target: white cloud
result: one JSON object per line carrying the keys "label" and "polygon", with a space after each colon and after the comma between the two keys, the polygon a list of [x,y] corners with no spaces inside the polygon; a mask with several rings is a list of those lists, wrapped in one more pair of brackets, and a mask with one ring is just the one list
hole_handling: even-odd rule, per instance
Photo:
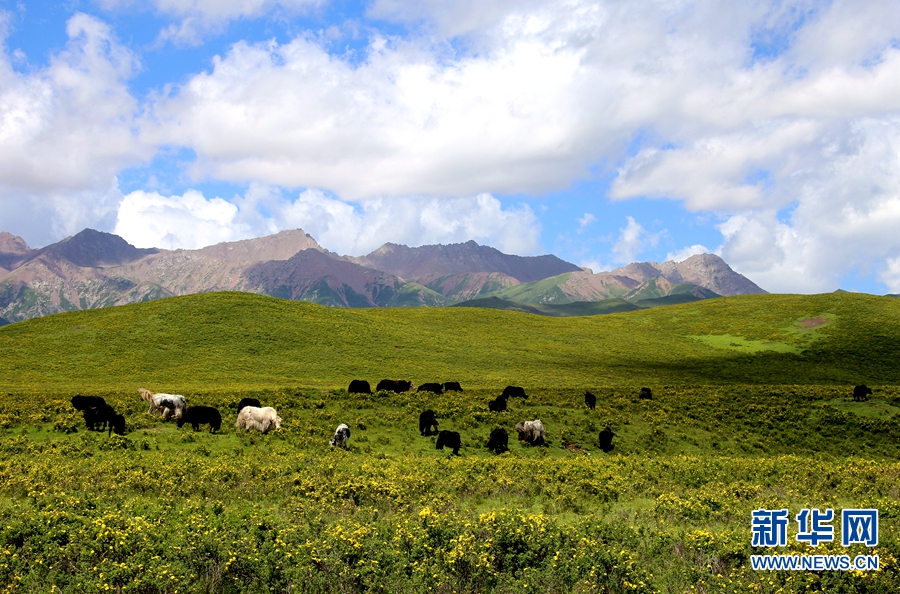
{"label": "white cloud", "polygon": [[[779,218],[774,210],[745,211],[733,214],[719,227],[726,239],[718,251],[733,267],[772,292],[823,292],[837,289],[844,274],[854,270],[867,274],[877,272],[881,262],[900,253],[900,237],[896,232],[900,222],[900,118],[892,121],[872,120],[857,123],[853,129],[852,149],[834,156],[821,177],[809,176],[797,184],[796,203],[787,214]],[[881,276],[882,282],[887,282],[888,276]]]}
{"label": "white cloud", "polygon": [[135,191],[125,196],[119,208],[114,233],[122,237],[137,247],[156,247],[168,249],[195,249],[224,241],[243,239],[252,236],[250,228],[234,223],[239,207],[220,198],[207,199],[199,192],[191,190],[180,196],[163,196],[155,192]]}
{"label": "white cloud", "polygon": [[132,192],[125,197],[119,210],[115,232],[138,247],[186,248],[193,249],[223,241],[230,241],[274,233],[283,229],[302,228],[328,249],[342,254],[363,255],[388,242],[416,245],[459,242],[473,239],[508,253],[533,254],[540,251],[538,240],[540,229],[536,217],[528,206],[503,210],[500,201],[489,195],[452,199],[421,199],[367,200],[355,206],[329,196],[318,190],[305,190],[294,201],[284,198],[277,189],[258,185],[250,188],[244,196],[228,201],[218,198],[206,198],[198,191],[189,191],[181,196],[168,196],[140,191]]}
{"label": "white cloud", "polygon": [[658,242],[660,234],[650,234],[632,217],[628,215],[626,227],[620,229],[620,234],[618,240],[612,249],[612,257],[615,263],[624,264],[630,263],[637,260],[637,256],[643,252],[649,247],[654,247]]}
{"label": "white cloud", "polygon": [[107,25],[90,16],[78,13],[69,19],[66,30],[69,39],[63,49],[50,55],[47,66],[23,73],[13,69],[13,61],[22,61],[5,50],[0,55],[0,219],[7,230],[13,228],[33,246],[39,246],[89,227],[110,229],[120,195],[115,177],[120,169],[150,156],[153,149],[139,142],[132,120],[139,106],[127,89],[127,81],[138,68],[137,58],[117,41]]}
{"label": "white cloud", "polygon": [[[326,0],[150,0],[149,4],[160,14],[176,18],[178,22],[170,24],[161,31],[157,41],[164,42],[170,41],[179,44],[195,45],[201,43],[206,35],[220,32],[229,22],[240,19],[252,19],[274,14],[292,15],[325,3]],[[100,6],[106,10],[114,10],[144,8],[146,4],[133,0],[99,0]]]}
{"label": "white cloud", "polygon": [[696,244],[682,248],[675,252],[671,252],[667,254],[666,259],[668,261],[682,262],[694,255],[700,254],[711,253],[711,250],[701,244]]}
{"label": "white cloud", "polygon": [[373,42],[367,62],[356,67],[330,55],[312,40],[296,39],[289,43],[235,44],[226,56],[215,59],[212,72],[199,74],[154,106],[154,119],[146,122],[145,133],[156,142],[189,146],[199,155],[191,174],[240,181],[255,180],[287,187],[320,187],[348,199],[417,195],[446,196],[474,195],[483,191],[512,193],[557,187],[584,169],[587,160],[572,144],[578,133],[578,119],[568,107],[570,87],[579,76],[579,52],[524,40],[493,58],[464,57],[446,66],[414,44]]}
{"label": "white cloud", "polygon": [[596,221],[597,219],[593,214],[589,213],[585,213],[582,217],[575,219],[579,224],[577,231],[577,233],[582,233],[585,227],[592,223]]}
{"label": "white cloud", "polygon": [[[899,250],[897,235],[900,165],[900,3],[797,0],[726,3],[709,0],[624,3],[589,0],[459,2],[376,0],[368,7],[370,17],[404,23],[414,32],[405,38],[373,36],[363,56],[332,56],[324,33],[308,32],[288,42],[236,43],[209,68],[140,102],[129,95],[126,82],[138,67],[136,58],[118,44],[105,24],[81,14],[69,21],[70,42],[44,69],[21,75],[6,52],[0,61],[0,183],[4,201],[26,201],[34,217],[65,204],[83,217],[108,217],[116,196],[114,178],[121,168],[147,158],[147,146],[187,147],[198,156],[187,172],[196,180],[219,179],[251,184],[251,192],[234,200],[236,224],[268,232],[290,218],[321,227],[321,235],[350,252],[396,235],[402,243],[475,233],[528,250],[537,245],[533,211],[493,208],[489,194],[536,193],[567,187],[607,165],[616,175],[609,193],[616,200],[646,197],[681,201],[689,210],[713,212],[722,219],[723,244],[716,249],[736,268],[771,290],[832,290],[849,270],[868,270],[888,279]],[[303,0],[153,0],[152,8],[173,21],[169,37],[187,42],[236,19],[298,13],[316,3]],[[624,236],[610,258],[635,254],[640,242]],[[777,39],[769,55],[754,55],[754,42],[770,33]],[[491,231],[465,218],[468,208],[499,227]],[[291,202],[281,192],[315,187]],[[138,6],[125,0],[104,0],[107,8]],[[96,214],[86,207],[91,192],[101,197]],[[267,219],[252,205],[274,204]],[[343,237],[341,223],[356,231]],[[133,115],[141,111],[137,135]],[[57,229],[65,214],[55,215]]]}
{"label": "white cloud", "polygon": [[77,13],[67,23],[68,43],[62,51],[51,56],[49,65],[33,73],[22,74],[14,70],[6,53],[0,59],[0,183],[25,190],[71,189],[78,190],[107,185],[121,167],[148,155],[149,151],[138,143],[131,124],[138,105],[128,91],[126,81],[135,71],[137,60],[128,50],[117,44],[107,25],[87,15]]}
{"label": "white cloud", "polygon": [[887,285],[890,293],[895,294],[900,294],[900,257],[886,259],[886,268],[879,273],[879,277],[882,282]]}

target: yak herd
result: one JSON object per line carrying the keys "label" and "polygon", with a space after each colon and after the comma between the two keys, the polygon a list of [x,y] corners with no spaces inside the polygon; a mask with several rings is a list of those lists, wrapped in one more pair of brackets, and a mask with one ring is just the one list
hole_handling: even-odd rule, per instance
{"label": "yak herd", "polygon": [[[437,435],[436,449],[442,450],[447,447],[455,455],[459,455],[459,450],[462,446],[462,440],[458,431],[440,430],[434,410],[429,409],[421,412],[419,419],[419,431],[421,436]],[[546,445],[546,431],[541,419],[530,421],[521,421],[514,426],[519,442],[533,446]],[[489,411],[499,413],[509,410],[507,404],[510,398],[529,398],[523,387],[510,385],[505,388],[500,395],[487,403]],[[499,454],[509,450],[508,444],[509,434],[505,428],[495,428],[491,433],[485,447],[490,451]],[[376,391],[392,391],[396,393],[409,392],[414,388],[412,382],[404,380],[392,380],[384,379],[377,384]],[[415,391],[442,394],[447,391],[462,391],[459,382],[438,383],[422,383]],[[373,394],[369,381],[353,379],[348,388],[348,393]],[[600,448],[605,452],[613,450],[612,437],[617,435],[607,426],[599,435]],[[346,445],[349,435],[349,428],[342,424],[331,441],[331,445]],[[585,392],[585,402],[592,411],[596,404],[596,397],[589,392]],[[647,388],[641,388],[640,398],[652,398],[652,392]],[[346,429],[346,435],[339,439],[338,433]]]}
{"label": "yak herd", "polygon": [[[179,429],[188,424],[197,432],[201,425],[208,425],[210,434],[221,430],[222,415],[215,407],[199,405],[187,406],[184,395],[157,393],[142,388],[137,391],[142,399],[149,404],[148,414],[160,416],[164,419],[174,418]],[[125,435],[125,417],[114,410],[101,396],[74,395],[71,400],[72,406],[83,414],[86,426],[91,431],[107,430],[109,434]],[[282,421],[274,408],[262,406],[258,399],[244,398],[237,405],[236,430],[255,430],[265,434],[272,429],[280,429]],[[439,423],[433,410],[422,411],[419,417],[419,431],[421,436],[437,435],[436,450],[450,449],[457,456],[463,444],[459,432],[439,429]],[[547,445],[546,431],[540,419],[529,421],[520,421],[515,426],[519,442],[533,446]],[[517,386],[506,386],[501,395],[487,402],[489,411],[498,413],[506,411],[508,398],[528,398],[524,388]],[[502,428],[494,428],[485,447],[496,454],[508,451],[508,432]],[[462,391],[459,382],[422,383],[415,391],[439,394],[450,391]],[[377,384],[376,391],[409,392],[414,387],[411,381],[383,379]],[[351,435],[349,426],[341,422],[329,442],[330,446],[346,448]],[[608,425],[599,433],[598,441],[601,451],[610,452],[613,448],[612,440],[616,435]],[[356,379],[350,382],[348,393],[373,394],[369,382]],[[867,401],[873,389],[858,384],[853,391],[853,401]],[[591,410],[596,409],[596,396],[590,392],[584,392],[584,404]],[[652,389],[643,386],[638,393],[639,400],[653,399]]]}
{"label": "yak herd", "polygon": [[[220,430],[222,421],[221,413],[215,407],[198,405],[187,406],[185,396],[172,394],[154,393],[141,387],[138,391],[142,400],[149,403],[148,414],[160,416],[164,419],[174,418],[179,429],[186,424],[191,425],[194,431],[199,431],[201,425],[209,425],[209,433],[215,433]],[[108,428],[108,436],[114,432],[119,435],[125,435],[125,417],[118,413],[99,396],[89,396],[77,395],[72,397],[71,402],[75,409],[82,412],[88,430],[103,430]],[[266,434],[272,428],[279,429],[282,421],[273,407],[263,407],[258,399],[244,398],[238,403],[236,428],[247,430],[253,429]]]}

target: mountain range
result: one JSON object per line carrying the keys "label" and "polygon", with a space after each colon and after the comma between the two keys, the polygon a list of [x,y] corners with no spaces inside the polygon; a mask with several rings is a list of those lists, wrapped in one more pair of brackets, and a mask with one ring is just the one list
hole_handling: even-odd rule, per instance
{"label": "mountain range", "polygon": [[[218,244],[195,250],[138,249],[114,234],[88,229],[42,249],[31,249],[22,238],[0,231],[0,324],[66,311],[104,307],[203,292],[231,290],[258,293],[286,299],[309,301],[336,307],[390,307],[462,305],[516,309],[549,315],[584,315],[725,296],[765,292],[750,280],[732,270],[720,257],[709,254],[695,255],[681,262],[636,263],[596,274],[552,255],[524,257],[506,254],[473,241],[457,244],[414,247],[388,243],[362,258],[337,255],[325,249],[303,230],[289,230],[265,237]],[[607,302],[601,305],[558,307],[586,302]]]}

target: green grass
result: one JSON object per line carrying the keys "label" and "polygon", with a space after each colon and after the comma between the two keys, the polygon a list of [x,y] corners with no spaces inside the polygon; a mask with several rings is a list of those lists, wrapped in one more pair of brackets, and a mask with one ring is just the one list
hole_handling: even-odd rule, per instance
{"label": "green grass", "polygon": [[527,303],[511,301],[497,297],[473,299],[453,305],[452,307],[467,307],[491,309],[558,317],[585,316],[626,312],[638,310],[638,306],[617,298],[612,298],[600,301],[591,302],[549,303]]}
{"label": "green grass", "polygon": [[[717,299],[605,316],[559,318],[471,308],[345,310],[239,293],[218,293],[32,319],[0,328],[0,582],[8,592],[300,592],[762,592],[900,592],[900,492],[897,485],[900,450],[900,300],[845,293],[811,296],[767,295]],[[878,553],[880,572],[753,572],[749,555],[773,552],[750,547],[752,509],[876,507],[881,512],[878,548],[790,545],[783,553]],[[136,391],[141,387],[184,394],[189,403],[217,406],[224,414],[221,434],[193,433],[148,415]],[[128,419],[125,438],[89,432],[67,401],[74,392],[100,394]],[[465,393],[349,395],[344,389],[353,377],[375,381],[383,377],[462,382]],[[234,431],[234,405],[248,395],[278,409],[284,428],[268,435]],[[424,408],[434,409],[442,428],[461,432],[461,457],[434,449],[435,438],[418,435],[417,417]],[[531,447],[515,441],[514,423],[537,418],[547,426],[548,446]],[[490,413],[486,404],[508,383],[525,386],[529,399],[510,399],[507,413]],[[511,434],[510,451],[497,457],[483,446],[496,426]],[[353,432],[347,451],[332,450],[326,442],[340,422]],[[612,453],[600,451],[597,434],[608,424],[617,434]],[[852,402],[852,386],[862,382],[874,389],[869,402]],[[585,389],[598,396],[595,411],[583,406]],[[638,400],[638,389],[652,387],[653,400]]]}
{"label": "green grass", "polygon": [[[647,383],[794,383],[834,384],[889,383],[897,378],[896,354],[900,349],[900,300],[847,293],[811,296],[763,295],[713,299],[681,305],[603,316],[556,318],[474,308],[339,309],[242,293],[211,293],[97,310],[74,312],[20,322],[0,328],[0,390],[100,389],[147,386],[160,391],[213,386],[236,388],[291,385],[326,388],[346,386],[351,379],[407,378],[415,382],[458,380],[466,386],[487,388],[511,383],[532,387]],[[829,315],[831,322],[812,329],[798,328],[798,321]]]}

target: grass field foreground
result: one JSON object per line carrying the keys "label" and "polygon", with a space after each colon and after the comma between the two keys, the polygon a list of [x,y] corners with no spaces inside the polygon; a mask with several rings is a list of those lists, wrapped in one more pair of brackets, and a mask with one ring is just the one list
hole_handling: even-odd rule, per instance
{"label": "grass field foreground", "polygon": [[[853,295],[783,296],[726,299],[596,318],[556,319],[505,312],[449,310],[343,310],[223,293],[57,316],[0,328],[0,583],[6,592],[617,592],[900,592],[900,463],[900,386],[895,358],[900,316],[892,300]],[[750,514],[754,509],[876,508],[881,512],[879,546],[824,544],[815,549],[792,540],[783,553],[878,554],[881,571],[752,571],[749,556],[772,551],[751,546]],[[189,403],[217,406],[225,415],[222,433],[193,432],[149,415],[136,387],[184,393]],[[355,376],[375,381],[382,376],[426,381],[461,380],[463,393],[350,395],[342,387]],[[102,396],[129,419],[125,437],[89,432],[67,400],[75,391]],[[285,423],[269,435],[234,431],[235,404],[247,395],[277,408]],[[459,458],[434,448],[434,437],[419,436],[417,418],[426,407],[435,411],[442,429],[459,431],[464,442]],[[516,443],[515,422],[540,417],[549,432],[546,448]],[[509,413],[490,413],[487,404],[507,382],[525,385],[530,398],[509,400]],[[510,452],[494,456],[483,445],[496,426],[511,433]],[[331,449],[326,442],[340,422],[352,431],[348,450]],[[612,453],[600,451],[597,433],[608,425],[617,433]],[[868,402],[852,402],[852,384],[865,382],[874,389]],[[597,394],[596,410],[584,407],[584,390]],[[641,385],[653,387],[653,400],[638,400]]]}

